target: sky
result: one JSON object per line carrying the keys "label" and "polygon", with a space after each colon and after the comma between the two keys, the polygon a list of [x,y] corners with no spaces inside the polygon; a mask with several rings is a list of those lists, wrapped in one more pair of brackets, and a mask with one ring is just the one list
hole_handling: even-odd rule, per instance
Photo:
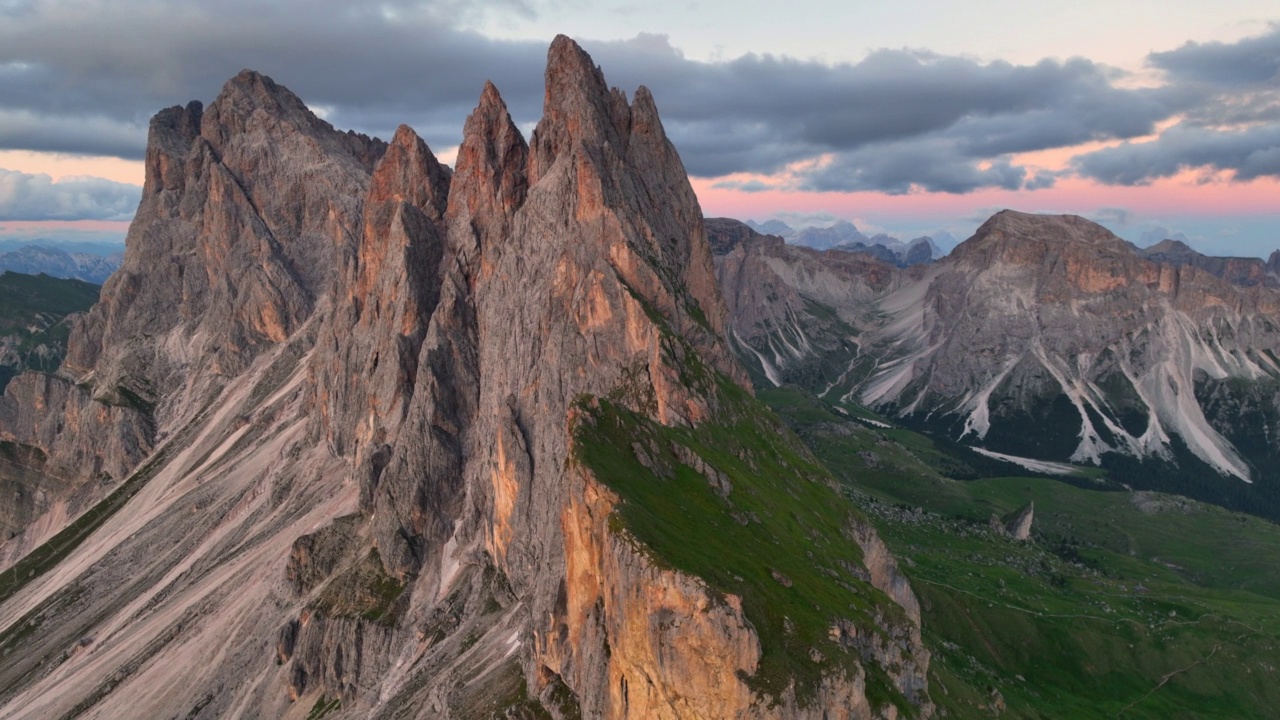
{"label": "sky", "polygon": [[0,233],[123,235],[139,197],[148,118],[159,109],[197,99],[210,102],[225,81],[246,66],[274,77],[336,126],[389,138],[400,123],[412,125],[442,159],[450,161],[486,78],[495,82],[526,135],[540,116],[545,49],[557,32],[575,37],[602,67],[608,80],[629,93],[648,85],[708,216],[785,220],[795,225],[850,219],[869,235],[884,231],[905,239],[945,231],[962,240],[999,208],[1083,214],[1135,242],[1163,235],[1185,238],[1201,252],[1265,257],[1280,246],[1280,9],[1273,0],[1050,1],[968,0],[706,2],[661,0],[397,0],[357,3],[335,0],[223,0],[217,3],[164,0],[0,0]]}

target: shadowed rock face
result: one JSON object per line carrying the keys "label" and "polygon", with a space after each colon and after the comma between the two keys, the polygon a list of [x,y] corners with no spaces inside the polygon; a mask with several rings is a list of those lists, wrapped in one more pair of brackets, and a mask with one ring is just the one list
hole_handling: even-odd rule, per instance
{"label": "shadowed rock face", "polygon": [[1181,241],[1167,239],[1138,252],[1141,257],[1162,263],[1178,266],[1193,265],[1235,285],[1246,287],[1261,285],[1269,287],[1280,287],[1280,257],[1273,254],[1271,261],[1265,262],[1258,258],[1224,257],[1207,256],[1194,250]]}
{"label": "shadowed rock face", "polygon": [[832,249],[821,251],[785,243],[780,237],[761,235],[737,220],[716,218],[705,221],[712,248],[717,275],[730,313],[728,339],[756,382],[765,385],[793,383],[822,389],[837,379],[857,356],[857,330],[867,322],[867,311],[877,299],[910,281],[909,274],[866,253]]}
{"label": "shadowed rock face", "polygon": [[[0,704],[16,717],[82,712],[213,717],[239,713],[302,717],[320,698],[339,699],[346,717],[528,717],[870,717],[860,662],[877,662],[927,716],[927,652],[921,647],[912,592],[869,527],[850,527],[872,565],[865,580],[893,610],[875,619],[887,640],[854,657],[855,671],[830,673],[801,700],[794,688],[762,699],[745,679],[758,667],[762,645],[738,598],[711,591],[704,581],[666,567],[614,523],[619,497],[577,456],[575,427],[602,399],[668,429],[720,422],[725,388],[749,385],[726,340],[727,319],[697,201],[645,87],[629,103],[573,41],[560,36],[549,50],[544,115],[527,144],[490,83],[467,121],[455,171],[442,167],[412,130],[402,127],[389,144],[335,132],[269,79],[247,72],[232,80],[212,106],[167,109],[153,123],[147,185],[124,267],[78,334],[76,360],[63,370],[90,405],[105,381],[127,386],[143,405],[119,410],[150,424],[121,468],[148,461],[127,483],[138,495],[60,565],[25,584],[0,605],[0,626],[36,619],[57,630],[33,637],[14,665],[0,670]],[[43,663],[81,638],[93,662]],[[62,418],[76,406],[59,398],[41,411]],[[45,442],[56,450],[77,437],[55,435]],[[5,401],[35,407],[30,392]]]}

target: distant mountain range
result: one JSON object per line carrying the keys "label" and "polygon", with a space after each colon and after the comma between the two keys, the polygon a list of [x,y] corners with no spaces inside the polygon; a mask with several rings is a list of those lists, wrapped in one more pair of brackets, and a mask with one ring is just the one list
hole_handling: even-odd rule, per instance
{"label": "distant mountain range", "polygon": [[[881,233],[870,237],[861,232],[852,222],[841,220],[829,226],[811,226],[796,230],[780,220],[773,219],[763,223],[746,220],[745,224],[757,232],[782,238],[791,244],[821,250],[833,249],[870,254],[887,263],[901,267],[929,263],[943,256],[944,252],[931,236],[922,236],[906,242],[886,234]],[[953,240],[947,235],[946,241]]]}
{"label": "distant mountain range", "polygon": [[8,271],[32,275],[44,274],[54,278],[75,279],[100,285],[120,266],[123,259],[123,250],[118,250],[106,255],[34,244],[21,246],[0,254],[0,272]]}

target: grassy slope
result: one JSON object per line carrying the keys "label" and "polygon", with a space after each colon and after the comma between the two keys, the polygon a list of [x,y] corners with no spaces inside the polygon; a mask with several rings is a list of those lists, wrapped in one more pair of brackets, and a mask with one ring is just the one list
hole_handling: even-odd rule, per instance
{"label": "grassy slope", "polygon": [[[1049,718],[1127,717],[1190,718],[1272,717],[1280,699],[1280,529],[1267,521],[1170,496],[1091,490],[1048,478],[990,477],[962,482],[947,478],[935,468],[970,470],[964,458],[910,431],[871,429],[798,390],[780,390],[761,393],[841,479],[874,519],[883,537],[904,562],[924,608],[926,640],[934,651],[930,695],[952,717],[988,717],[1002,704],[1004,717]],[[991,514],[1006,515],[1031,501],[1037,507],[1033,543],[1019,543],[991,532],[985,521]]]}
{"label": "grassy slope", "polygon": [[[810,694],[824,673],[857,663],[856,650],[841,648],[827,633],[836,618],[850,618],[867,632],[876,628],[871,618],[878,611],[904,623],[900,609],[878,591],[843,568],[846,564],[861,565],[861,550],[844,533],[850,521],[863,518],[853,503],[838,491],[838,484],[766,407],[733,385],[720,381],[722,407],[718,420],[693,429],[664,427],[607,400],[581,403],[585,416],[576,429],[577,458],[622,497],[615,528],[637,538],[658,563],[704,578],[712,590],[741,596],[745,614],[759,633],[763,653],[757,673],[746,681],[755,689],[776,698],[794,678],[801,699]],[[909,717],[912,709],[879,668],[867,662],[869,696],[876,705],[895,704]],[[733,489],[723,498],[703,475],[680,460],[692,452],[729,479]],[[811,658],[812,648],[823,654],[819,662]]]}
{"label": "grassy slope", "polygon": [[79,280],[54,278],[43,274],[35,276],[5,271],[0,277],[0,327],[6,328],[24,323],[35,313],[47,313],[61,317],[71,313],[84,311],[97,302],[100,286]]}

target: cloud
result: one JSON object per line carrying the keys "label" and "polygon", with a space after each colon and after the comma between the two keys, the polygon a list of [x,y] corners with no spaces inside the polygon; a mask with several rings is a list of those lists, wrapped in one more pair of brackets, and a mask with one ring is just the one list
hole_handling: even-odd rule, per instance
{"label": "cloud", "polygon": [[773,214],[772,217],[777,219],[795,229],[811,227],[829,227],[838,222],[846,220],[838,215],[826,212],[781,211]]}
{"label": "cloud", "polygon": [[1089,218],[1095,221],[1102,223],[1108,223],[1123,227],[1128,225],[1134,221],[1134,214],[1126,208],[1116,207],[1100,207]]}
{"label": "cloud", "polygon": [[1187,108],[1182,120],[1149,141],[1128,142],[1075,157],[1071,164],[1079,174],[1110,185],[1143,185],[1190,170],[1227,174],[1232,180],[1247,181],[1265,177],[1280,178],[1280,25],[1273,25],[1268,33],[1233,43],[1189,43],[1172,51],[1149,54],[1148,63],[1165,73],[1171,84],[1186,93],[1199,93],[1200,102]]}
{"label": "cloud", "polygon": [[[159,109],[197,99],[209,101],[225,81],[247,66],[274,77],[312,105],[332,107],[328,120],[336,125],[389,136],[400,123],[409,122],[435,146],[456,145],[467,113],[473,108],[486,79],[493,79],[522,118],[536,117],[542,103],[541,79],[546,43],[492,40],[467,29],[468,19],[484,13],[531,13],[526,3],[509,0],[352,4],[336,0],[228,1],[215,5],[159,0],[133,4],[64,2],[44,0],[0,20],[0,111],[0,146],[137,157],[143,153],[147,118]],[[89,127],[80,140],[70,131],[61,144],[47,139],[24,141],[19,120],[33,116],[70,129],[88,119],[99,118],[104,128]],[[131,133],[127,147],[122,147],[115,131],[123,127]]]}
{"label": "cloud", "polygon": [[[833,65],[768,55],[747,55],[727,62],[709,63],[689,61],[662,37],[644,36],[633,41],[588,46],[615,80],[649,83],[690,172],[710,177],[736,171],[771,173],[797,161],[826,153],[855,153],[878,145],[877,158],[919,140],[946,152],[941,161],[953,166],[939,173],[955,177],[961,163],[973,167],[1009,154],[1069,146],[1088,141],[1145,136],[1189,101],[1185,93],[1167,89],[1122,89],[1114,86],[1112,69],[1078,58],[1062,62],[1047,60],[1026,67],[1003,62],[986,63],[914,50],[879,50],[857,63]],[[954,185],[960,187],[1010,184],[1011,173],[985,173],[985,180],[955,183],[925,176],[922,166],[902,168],[910,185]],[[862,187],[875,173],[869,172],[842,184]],[[891,186],[900,188],[902,178],[892,175]]]}
{"label": "cloud", "polygon": [[764,182],[758,179],[740,180],[729,179],[716,182],[711,186],[717,189],[724,189],[750,193],[754,193],[779,189],[775,186]]}
{"label": "cloud", "polygon": [[141,187],[97,178],[65,178],[55,183],[49,175],[25,173],[0,169],[0,221],[83,220],[128,220],[132,217],[140,199]]}
{"label": "cloud", "polygon": [[1168,129],[1152,142],[1127,143],[1081,155],[1073,160],[1073,165],[1080,174],[1108,184],[1121,185],[1144,185],[1158,178],[1171,177],[1187,170],[1202,169],[1216,172],[1229,171],[1236,180],[1251,180],[1262,177],[1280,177],[1280,123],[1235,130],[1219,130],[1181,123]]}
{"label": "cloud", "polygon": [[878,191],[897,195],[919,190],[930,192],[964,193],[983,188],[1018,190],[1024,187],[1028,174],[1025,168],[1015,165],[1005,156],[990,162],[984,162],[959,154],[944,138],[872,146],[840,154],[838,158],[803,174],[799,189],[815,191]]}
{"label": "cloud", "polygon": [[[668,131],[691,174],[717,178],[735,173],[790,174],[795,187],[805,189],[964,193],[983,188],[1030,189],[1050,187],[1059,176],[1019,165],[1018,153],[1145,137],[1175,116],[1205,129],[1235,123],[1268,124],[1280,113],[1274,79],[1280,26],[1261,36],[1230,44],[1191,44],[1148,58],[1169,80],[1163,87],[1125,88],[1120,71],[1080,58],[1023,65],[905,49],[877,49],[858,62],[832,64],[761,53],[709,62],[690,60],[663,35],[641,34],[627,41],[582,42],[613,83],[629,91],[643,83],[652,88]],[[317,108],[336,126],[388,137],[401,122],[414,126],[433,148],[453,147],[486,79],[498,85],[517,123],[525,126],[540,117],[546,42],[489,38],[476,31],[486,18],[527,18],[536,14],[532,0],[396,0],[373,4],[326,0],[228,0],[215,6],[174,0],[98,3],[63,0],[4,0],[0,2],[0,147],[138,158],[144,150],[146,119],[158,109],[195,99],[210,100],[222,83],[246,66],[270,75]],[[1091,177],[1133,185],[1160,175],[1160,158],[1132,155],[1133,162],[1150,159],[1154,169],[1112,167],[1100,157],[1076,166]],[[1265,153],[1239,165],[1240,177],[1267,172]]]}
{"label": "cloud", "polygon": [[1148,64],[1163,71],[1175,80],[1200,82],[1223,86],[1242,86],[1280,81],[1280,24],[1273,24],[1269,33],[1231,43],[1214,42],[1206,43],[1189,42],[1175,50],[1151,53],[1148,57]]}
{"label": "cloud", "polygon": [[1174,231],[1164,226],[1155,226],[1143,232],[1140,237],[1138,245],[1145,248],[1157,244],[1162,241],[1168,239],[1184,243],[1190,245],[1191,239],[1184,233],[1178,231]]}

